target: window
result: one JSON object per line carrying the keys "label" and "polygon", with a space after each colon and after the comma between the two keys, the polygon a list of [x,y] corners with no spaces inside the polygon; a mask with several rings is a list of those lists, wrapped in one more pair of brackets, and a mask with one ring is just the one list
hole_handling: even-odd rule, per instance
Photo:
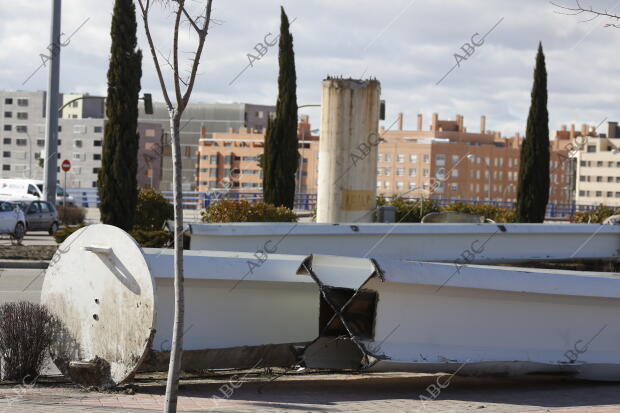
{"label": "window", "polygon": [[17,115],[17,119],[23,120],[27,120],[28,118],[28,113],[26,112],[18,112]]}
{"label": "window", "polygon": [[402,181],[398,181],[396,184],[396,188],[399,190],[400,190],[404,189],[404,183]]}
{"label": "window", "polygon": [[594,145],[588,145],[587,148],[587,152],[591,153],[596,152],[596,146]]}
{"label": "window", "polygon": [[608,161],[607,166],[608,167],[612,168],[613,166],[614,168],[614,162],[612,161]]}
{"label": "window", "polygon": [[585,196],[585,191],[581,190],[579,192],[579,196]]}
{"label": "window", "polygon": [[417,175],[417,169],[415,168],[409,168],[409,176],[412,177],[416,177]]}
{"label": "window", "polygon": [[5,112],[4,113],[4,118],[12,118],[12,112],[7,112],[9,111]]}
{"label": "window", "polygon": [[441,154],[437,154],[436,157],[436,165],[439,166],[444,166],[445,164],[445,155]]}
{"label": "window", "polygon": [[415,182],[410,182],[409,185],[409,190],[415,190],[417,185],[416,184]]}
{"label": "window", "polygon": [[455,164],[459,163],[459,156],[457,155],[452,155],[452,163]]}
{"label": "window", "polygon": [[3,154],[3,158],[10,158],[11,156],[11,152],[7,151],[4,151]]}
{"label": "window", "polygon": [[601,176],[597,176],[596,178],[596,182],[603,182],[603,177]]}
{"label": "window", "polygon": [[209,163],[212,164],[217,164],[217,155],[210,155]]}
{"label": "window", "polygon": [[452,169],[451,174],[452,177],[457,178],[458,178],[459,174],[459,173],[458,169]]}
{"label": "window", "polygon": [[386,176],[390,176],[391,174],[391,169],[389,167],[385,167],[384,170],[384,175]]}
{"label": "window", "polygon": [[616,183],[620,183],[620,177],[615,177],[615,181]]}
{"label": "window", "polygon": [[92,172],[94,173],[92,174],[98,174],[100,169],[101,168],[96,168],[98,167],[94,168],[93,168]]}
{"label": "window", "polygon": [[607,177],[607,182],[609,183],[613,182],[613,177]]}
{"label": "window", "polygon": [[[27,193],[30,195],[38,196],[38,192],[34,185],[30,184],[28,186]],[[36,209],[38,209],[37,203],[36,202],[31,205],[31,211],[33,206]]]}
{"label": "window", "polygon": [[389,154],[385,154],[385,162],[391,162],[391,154],[387,153]]}
{"label": "window", "polygon": [[424,154],[423,157],[423,162],[426,164],[428,164],[430,160],[430,156],[428,154]]}
{"label": "window", "polygon": [[607,197],[609,198],[613,197],[613,192],[609,191],[607,193]]}
{"label": "window", "polygon": [[3,144],[6,145],[10,145],[12,142],[11,138],[3,138]]}
{"label": "window", "polygon": [[620,192],[615,192],[615,198],[620,198]]}
{"label": "window", "polygon": [[[103,132],[103,128],[100,126],[95,126],[94,129],[94,133],[101,133]],[[147,135],[145,136],[154,136],[154,130],[150,129],[148,129],[145,134]],[[149,135],[149,131],[153,131],[153,134],[151,135]]]}
{"label": "window", "polygon": [[17,126],[16,127],[16,131],[20,133],[27,133],[28,129],[26,125],[19,125]]}
{"label": "window", "polygon": [[376,189],[380,189],[382,184],[382,183],[381,181],[377,181],[376,187],[378,188]]}
{"label": "window", "polygon": [[424,168],[423,171],[423,177],[428,177],[429,175],[429,170],[428,168]]}
{"label": "window", "polygon": [[93,144],[94,144],[95,147],[101,147],[102,145],[102,141],[100,140],[94,140]]}
{"label": "window", "polygon": [[376,175],[379,176],[382,174],[382,168],[379,168],[378,166]]}
{"label": "window", "polygon": [[12,131],[12,125],[9,124],[5,124],[3,129],[5,130],[3,131]]}
{"label": "window", "polygon": [[451,192],[458,192],[458,183],[451,183],[450,186]]}
{"label": "window", "polygon": [[390,182],[386,181],[385,183],[384,181],[384,187],[385,189],[389,189],[390,187]]}
{"label": "window", "polygon": [[410,157],[410,163],[417,163],[417,155],[415,154],[411,154]]}
{"label": "window", "polygon": [[403,163],[404,161],[404,154],[397,154],[397,162],[399,163]]}
{"label": "window", "polygon": [[28,99],[21,98],[23,99],[17,99],[17,105],[20,106],[28,106]]}
{"label": "window", "polygon": [[383,160],[383,154],[379,153],[378,153],[377,157],[377,161],[380,162],[384,161]]}
{"label": "window", "polygon": [[36,145],[40,147],[44,147],[45,145],[45,140],[43,139],[37,139],[36,144]]}
{"label": "window", "polygon": [[82,148],[83,146],[83,141],[80,139],[74,139],[73,142],[73,147],[76,148]]}
{"label": "window", "polygon": [[16,145],[19,146],[26,146],[28,143],[27,139],[19,138],[17,139],[16,140]]}
{"label": "window", "polygon": [[580,177],[580,182],[586,182],[586,177],[582,175]]}
{"label": "window", "polygon": [[9,171],[11,170],[10,165],[3,165],[3,171]]}
{"label": "window", "polygon": [[101,160],[101,154],[93,154],[93,160]]}
{"label": "window", "polygon": [[13,99],[11,98],[5,98],[5,103],[6,105],[10,105],[13,104]]}
{"label": "window", "polygon": [[595,196],[598,197],[602,197],[602,191],[596,191]]}
{"label": "window", "polygon": [[396,175],[399,176],[404,176],[404,168],[400,168],[400,167],[396,169]]}
{"label": "window", "polygon": [[79,153],[73,153],[72,159],[75,160],[80,160],[81,158],[81,154]]}

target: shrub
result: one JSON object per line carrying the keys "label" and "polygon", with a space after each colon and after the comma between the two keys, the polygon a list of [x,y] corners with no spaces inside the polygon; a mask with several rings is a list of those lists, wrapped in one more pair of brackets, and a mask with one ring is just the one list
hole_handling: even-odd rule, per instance
{"label": "shrub", "polygon": [[577,212],[570,222],[577,223],[597,223],[602,224],[604,220],[610,216],[620,213],[620,209],[614,209],[601,204],[594,209],[587,211],[581,212]]}
{"label": "shrub", "polygon": [[388,202],[382,195],[377,198],[377,207],[388,205],[396,208],[396,222],[409,223],[419,223],[424,215],[433,212],[438,212],[439,208],[435,201],[427,199],[412,200],[408,200],[398,197]]}
{"label": "shrub", "polygon": [[490,219],[496,222],[508,223],[509,222],[517,222],[517,217],[514,211],[506,208],[502,208],[494,205],[482,203],[476,204],[466,203],[458,201],[450,205],[443,207],[441,211],[453,211],[475,215]]}
{"label": "shrub", "polygon": [[3,358],[3,371],[5,379],[22,381],[29,377],[33,381],[38,375],[43,363],[46,351],[58,332],[60,324],[43,305],[23,301],[15,303],[6,303],[0,306],[0,353]]}
{"label": "shrub", "polygon": [[84,209],[79,207],[69,205],[65,206],[60,205],[57,208],[59,222],[65,225],[79,225],[84,223],[85,215],[86,214]]}
{"label": "shrub", "polygon": [[132,237],[136,240],[141,247],[148,248],[166,248],[172,245],[174,240],[174,236],[173,233],[165,230],[153,231],[135,230],[131,232]]}
{"label": "shrub", "polygon": [[276,207],[273,205],[262,202],[251,203],[245,200],[239,201],[222,200],[215,203],[205,210],[201,212],[202,222],[212,223],[235,222],[297,222],[298,217],[292,210],[285,207]]}
{"label": "shrub", "polygon": [[134,226],[133,230],[154,231],[158,231],[162,229],[166,221],[174,218],[174,206],[161,194],[152,189],[144,189],[139,192],[138,196]]}
{"label": "shrub", "polygon": [[84,227],[83,223],[82,225],[74,226],[68,226],[61,229],[54,233],[53,236],[56,242],[59,244],[65,241],[65,239],[69,237],[72,233]]}

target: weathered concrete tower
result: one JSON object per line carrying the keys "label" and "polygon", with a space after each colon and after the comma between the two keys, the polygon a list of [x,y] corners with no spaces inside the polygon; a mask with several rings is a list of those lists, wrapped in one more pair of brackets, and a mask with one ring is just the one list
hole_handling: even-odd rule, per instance
{"label": "weathered concrete tower", "polygon": [[322,93],[318,183],[317,222],[373,222],[373,212],[376,205],[376,183],[377,147],[379,143],[378,126],[380,107],[380,82],[374,80],[336,79],[327,77],[323,82]]}

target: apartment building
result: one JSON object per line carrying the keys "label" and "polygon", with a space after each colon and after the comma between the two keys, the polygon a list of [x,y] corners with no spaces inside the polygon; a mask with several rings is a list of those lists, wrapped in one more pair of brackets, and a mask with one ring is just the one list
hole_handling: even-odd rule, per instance
{"label": "apartment building", "polygon": [[[402,131],[402,119],[397,130],[391,131],[380,130],[380,134],[383,140],[379,146],[377,177],[377,193],[389,196],[406,195],[404,196],[477,200],[515,201],[519,169],[521,137],[517,135],[510,138],[502,138],[500,132],[486,130],[486,116],[480,116],[480,131],[470,132],[464,126],[464,119],[462,115],[456,115],[455,120],[443,120],[435,113],[431,118],[428,129],[424,129],[422,114],[417,116],[417,130]],[[551,151],[550,168],[550,202],[566,202],[569,198],[569,166],[562,161],[567,158],[568,150],[559,149]]]}
{"label": "apartment building", "polygon": [[[483,115],[480,120],[480,132],[468,132],[464,126],[462,115],[457,115],[455,120],[440,120],[438,114],[433,114],[428,129],[424,129],[422,115],[418,115],[416,130],[402,130],[402,114],[397,130],[391,131],[380,128],[381,141],[378,147],[377,174],[377,193],[391,197],[396,196],[442,198],[474,200],[515,201],[520,157],[521,136],[502,138],[500,133],[486,130],[486,119]],[[198,170],[198,190],[206,192],[224,188],[234,191],[261,191],[262,171],[257,162],[258,156],[263,153],[264,134],[246,130],[212,134],[212,138],[200,139]],[[307,116],[302,116],[298,128],[303,169],[298,172],[300,193],[315,193],[318,174],[318,137],[310,134],[310,124]],[[571,187],[570,164],[565,161],[568,157],[568,150],[557,145],[558,149],[552,147],[550,170],[550,202],[566,202],[570,199]]]}
{"label": "apartment building", "polygon": [[597,134],[593,130],[586,139],[581,139],[581,146],[575,155],[577,168],[576,199],[577,205],[591,205],[602,204],[616,207],[620,207],[620,129],[617,122],[608,122],[606,134]]}
{"label": "apartment building", "polygon": [[[275,112],[275,106],[256,105],[245,103],[222,104],[192,103],[185,109],[181,123],[181,156],[183,165],[182,174],[182,181],[183,189],[187,191],[194,191],[198,190],[197,154],[199,149],[199,139],[212,138],[215,133],[226,133],[230,130],[249,130],[253,133],[262,133],[266,127],[269,116]],[[160,124],[164,134],[163,139],[163,151],[161,190],[172,190],[172,158],[169,116],[166,104],[153,102],[154,110],[153,115],[146,115],[141,109],[139,120],[141,122],[156,123]],[[201,131],[206,131],[205,136],[201,135]]]}
{"label": "apartment building", "polygon": [[[45,96],[45,92],[0,91],[0,154],[0,178],[20,178],[43,179],[43,159],[45,155]],[[59,117],[58,148],[58,180],[64,185],[64,173],[60,171],[60,163],[66,159],[72,162],[72,168],[67,174],[67,186],[71,189],[81,189],[96,188],[97,176],[101,163],[104,124],[106,120],[102,116],[101,98],[92,100],[97,104],[92,107],[88,105],[76,106],[70,105],[71,112],[62,111],[67,117]],[[140,187],[158,187],[161,176],[161,152],[163,133],[160,124],[143,123],[137,128],[140,136],[138,175],[137,177]],[[73,95],[70,100],[63,96],[61,100],[67,102],[79,95]]]}
{"label": "apartment building", "polygon": [[[207,137],[206,129],[202,130],[198,148],[197,177],[197,187],[199,192],[229,191],[236,192],[261,192],[263,175],[259,162],[264,150],[264,131],[259,132],[246,127],[237,131],[231,128],[227,133],[213,133],[211,137]],[[318,171],[318,136],[312,136],[311,127],[308,116],[303,115],[298,126],[298,133],[300,160],[300,167],[297,174],[297,187],[299,193],[316,193],[316,186]]]}

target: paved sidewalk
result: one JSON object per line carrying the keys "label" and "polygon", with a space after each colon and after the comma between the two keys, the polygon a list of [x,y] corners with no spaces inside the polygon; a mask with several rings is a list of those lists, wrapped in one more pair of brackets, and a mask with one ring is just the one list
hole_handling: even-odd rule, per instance
{"label": "paved sidewalk", "polygon": [[[448,413],[475,412],[512,413],[530,412],[579,413],[620,413],[620,383],[595,383],[562,378],[536,377],[509,379],[453,378],[447,386],[445,377],[440,382],[444,387],[435,398],[427,392],[428,386],[436,385],[438,376],[415,374],[338,374],[326,375],[284,376],[271,383],[264,377],[247,377],[242,380],[235,376],[217,379],[187,380],[182,382],[179,411],[192,412],[237,412],[241,413],[276,412],[429,412]],[[135,388],[136,394],[87,392],[70,385],[54,386],[41,384],[31,389],[21,389],[0,386],[0,413],[53,412],[162,412],[165,384],[161,381],[139,381]],[[429,399],[420,401],[421,394],[426,394]]]}

